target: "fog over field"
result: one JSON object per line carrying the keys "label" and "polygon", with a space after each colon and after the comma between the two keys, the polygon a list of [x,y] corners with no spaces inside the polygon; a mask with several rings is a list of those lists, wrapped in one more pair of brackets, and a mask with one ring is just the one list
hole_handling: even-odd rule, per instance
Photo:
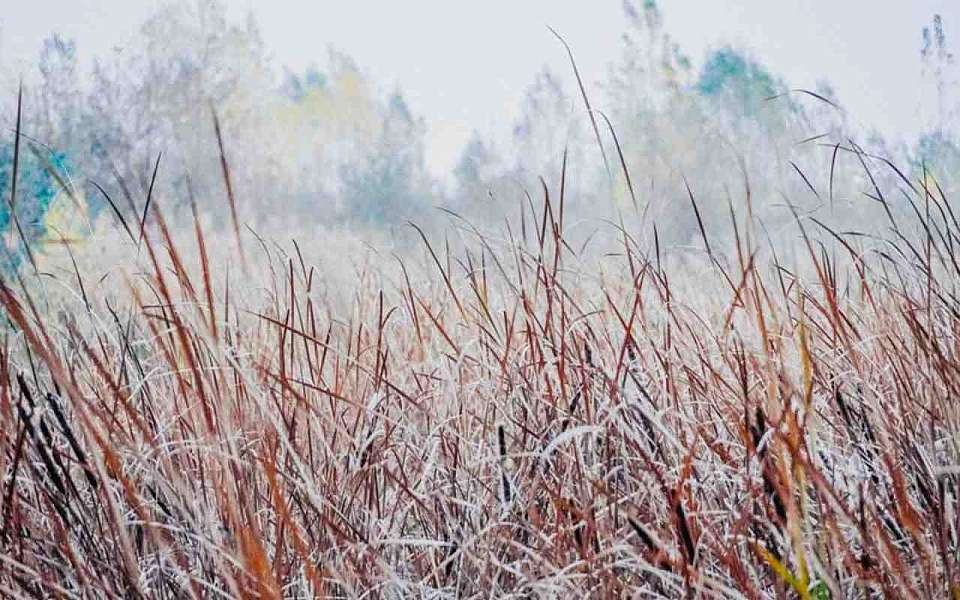
{"label": "fog over field", "polygon": [[[327,4],[283,1],[267,3],[233,0],[223,3],[229,17],[241,21],[248,10],[254,14],[268,55],[275,66],[300,70],[324,62],[329,44],[352,55],[382,88],[400,84],[415,111],[428,119],[428,161],[440,176],[454,164],[459,151],[475,128],[486,135],[502,135],[519,113],[524,89],[545,64],[568,85],[573,81],[565,58],[544,26],[554,26],[576,47],[578,61],[590,83],[602,79],[609,63],[618,59],[625,22],[620,1],[592,3],[532,1],[518,4],[499,0],[469,6],[435,1]],[[919,32],[938,13],[950,24],[958,15],[957,6],[947,0],[879,4],[861,0],[841,3],[799,2],[776,5],[756,0],[716,3],[675,0],[661,5],[666,27],[695,64],[701,64],[710,49],[727,43],[747,49],[793,86],[811,88],[824,79],[829,80],[857,119],[888,134],[916,136],[922,129],[922,117],[932,109],[927,96],[922,103],[916,92],[923,76],[918,68]],[[84,0],[65,4],[56,0],[43,0],[22,5],[15,14],[0,15],[0,56],[17,70],[33,69],[42,40],[55,31],[78,42],[79,62],[87,68],[95,59],[135,45],[137,26],[163,3]]]}
{"label": "fog over field", "polygon": [[960,598],[960,208],[960,73],[955,55],[960,9],[955,2],[625,0],[621,2],[255,2],[251,0],[36,0],[0,12],[0,598],[402,598],[411,597]]}
{"label": "fog over field", "polygon": [[[245,221],[261,223],[289,218],[323,227],[363,224],[389,229],[410,219],[435,220],[438,207],[498,221],[539,185],[538,178],[557,179],[566,148],[574,186],[569,209],[594,217],[623,217],[625,191],[614,146],[619,141],[628,167],[634,168],[636,202],[663,215],[660,231],[679,243],[695,231],[689,214],[672,214],[685,176],[695,191],[725,212],[724,190],[743,185],[750,175],[756,183],[806,187],[791,162],[821,184],[831,156],[826,137],[802,143],[826,132],[903,163],[920,164],[925,147],[949,137],[955,109],[949,102],[957,77],[948,37],[938,37],[933,19],[960,16],[951,3],[923,2],[877,7],[870,3],[807,2],[775,8],[753,0],[705,7],[682,1],[663,4],[499,3],[460,7],[441,2],[401,4],[261,4],[234,2],[30,3],[0,20],[0,72],[8,92],[2,100],[3,119],[14,128],[17,83],[25,81],[24,130],[59,156],[96,214],[104,204],[83,180],[92,180],[111,190],[117,171],[144,189],[158,154],[166,153],[159,184],[171,203],[183,205],[185,181],[191,178],[201,214],[222,210],[211,111],[220,110],[228,145],[236,147],[234,183]],[[766,189],[761,208],[774,223],[790,214]],[[843,202],[841,220],[861,221],[870,209]],[[581,90],[565,48],[550,28],[570,44],[585,87]],[[620,140],[613,140],[600,114],[587,111],[584,96],[609,119]],[[841,180],[857,175],[840,168]]]}

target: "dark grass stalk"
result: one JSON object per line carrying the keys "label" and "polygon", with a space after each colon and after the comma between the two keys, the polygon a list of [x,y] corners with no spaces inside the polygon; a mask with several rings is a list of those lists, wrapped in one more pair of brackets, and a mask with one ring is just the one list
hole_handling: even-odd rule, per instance
{"label": "dark grass stalk", "polygon": [[17,184],[19,169],[22,114],[23,85],[21,80],[18,87],[14,147],[14,153],[12,165],[9,204],[10,217],[14,223],[17,233],[24,248],[25,253],[35,273],[39,278],[39,271],[31,247],[23,229],[16,210]]}
{"label": "dark grass stalk", "polygon": [[146,223],[153,196],[153,193],[162,153],[158,153],[152,173],[142,215],[139,226],[139,234],[137,242],[138,251],[143,242]]}
{"label": "dark grass stalk", "polygon": [[547,26],[550,31],[563,45],[567,53],[588,115],[603,162],[608,177],[610,177],[611,173],[608,161],[593,111],[591,107],[587,93],[573,55],[572,50],[568,44],[560,34],[551,27]]}
{"label": "dark grass stalk", "polygon": [[234,231],[235,238],[242,265],[245,273],[247,272],[247,262],[240,234],[240,230],[237,206],[223,139],[220,122],[214,106],[211,104],[211,112],[219,151],[222,174],[227,194],[229,204],[231,219]]}
{"label": "dark grass stalk", "polygon": [[136,245],[138,242],[137,237],[135,237],[133,233],[122,214],[119,208],[107,192],[96,182],[92,180],[88,180],[101,194],[105,199],[113,212],[115,217],[131,241]]}

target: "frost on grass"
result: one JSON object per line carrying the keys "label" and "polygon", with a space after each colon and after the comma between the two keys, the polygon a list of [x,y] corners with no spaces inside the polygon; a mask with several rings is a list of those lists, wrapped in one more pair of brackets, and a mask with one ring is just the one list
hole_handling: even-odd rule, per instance
{"label": "frost on grass", "polygon": [[[0,213],[13,262],[2,272],[3,342],[0,349],[0,587],[4,596],[127,597],[577,597],[947,597],[958,594],[958,390],[957,221],[951,200],[950,133],[931,134],[916,149],[887,154],[881,139],[861,143],[829,90],[793,91],[749,57],[721,48],[698,74],[664,31],[654,2],[628,6],[623,59],[610,72],[592,121],[552,73],[543,73],[531,88],[509,150],[479,138],[469,145],[447,190],[423,170],[421,122],[398,94],[378,95],[353,62],[334,52],[329,67],[271,83],[253,23],[231,26],[211,4],[171,5],[143,26],[143,52],[97,68],[93,86],[70,105],[73,48],[61,39],[46,46],[40,88],[28,87],[20,160],[0,146],[0,188],[21,199]],[[49,234],[79,223],[86,229],[57,245]],[[193,10],[202,11],[208,30],[191,29]],[[29,226],[13,238],[12,214]],[[923,57],[936,57],[939,27]]]}

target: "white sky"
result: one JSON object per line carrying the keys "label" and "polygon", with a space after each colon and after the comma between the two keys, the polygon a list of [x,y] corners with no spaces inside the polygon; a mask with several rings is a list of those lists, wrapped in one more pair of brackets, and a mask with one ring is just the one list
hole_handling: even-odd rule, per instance
{"label": "white sky", "polygon": [[[478,3],[449,0],[313,0],[225,0],[236,18],[252,9],[257,16],[267,48],[277,64],[301,68],[312,62],[323,63],[328,43],[349,53],[386,91],[399,83],[413,108],[429,121],[428,160],[435,171],[442,172],[457,160],[460,147],[474,129],[497,136],[507,130],[518,111],[526,86],[545,63],[568,80],[572,78],[563,49],[544,27],[549,24],[561,32],[573,48],[581,71],[589,82],[603,78],[607,62],[618,57],[623,20],[620,0],[487,0]],[[727,42],[747,49],[794,87],[813,87],[820,77],[831,81],[844,105],[861,123],[895,136],[914,136],[920,124],[919,86],[921,29],[937,11],[944,16],[948,43],[959,51],[951,36],[960,32],[960,1],[944,0],[660,0],[666,27],[696,64],[700,62],[709,48]],[[77,40],[83,61],[133,41],[137,26],[158,0],[13,0],[0,15],[0,59],[7,64],[29,65],[45,36],[55,30]]]}

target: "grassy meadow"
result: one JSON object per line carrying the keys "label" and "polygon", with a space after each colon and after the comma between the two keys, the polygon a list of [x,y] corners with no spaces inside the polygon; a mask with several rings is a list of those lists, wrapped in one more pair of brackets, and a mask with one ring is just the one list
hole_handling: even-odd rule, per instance
{"label": "grassy meadow", "polygon": [[[182,182],[175,158],[134,145],[114,147],[113,161],[129,158],[141,180],[119,167],[83,182],[49,159],[29,175],[25,164],[46,155],[28,125],[30,94],[17,100],[5,192],[0,343],[0,596],[14,598],[485,598],[489,597],[940,598],[960,598],[960,225],[945,153],[911,161],[848,137],[834,100],[819,92],[787,90],[722,54],[695,99],[678,83],[668,108],[648,108],[642,129],[623,109],[599,113],[582,86],[574,93],[580,133],[565,131],[541,172],[533,161],[517,172],[534,177],[523,186],[464,167],[460,200],[441,207],[379,213],[405,240],[396,244],[380,223],[335,221],[336,201],[305,214],[292,190],[280,209],[255,204],[302,167],[272,174],[264,147],[280,148],[276,129],[240,130],[250,116],[235,104],[201,104],[190,142],[207,154]],[[65,212],[40,238],[24,212],[46,172]],[[773,126],[727,112],[714,100],[733,72],[764,94],[730,100],[740,108],[753,101]],[[416,185],[374,179],[412,199],[432,188],[415,175]],[[310,100],[333,113],[347,97],[326,91]],[[744,154],[724,154],[728,139],[744,141]],[[807,122],[825,110],[830,122],[824,131]],[[286,111],[284,128],[308,114]],[[714,119],[723,125],[691,138]],[[355,196],[377,208],[380,196]],[[533,106],[553,106],[533,93]],[[389,115],[407,109],[391,100]]]}

